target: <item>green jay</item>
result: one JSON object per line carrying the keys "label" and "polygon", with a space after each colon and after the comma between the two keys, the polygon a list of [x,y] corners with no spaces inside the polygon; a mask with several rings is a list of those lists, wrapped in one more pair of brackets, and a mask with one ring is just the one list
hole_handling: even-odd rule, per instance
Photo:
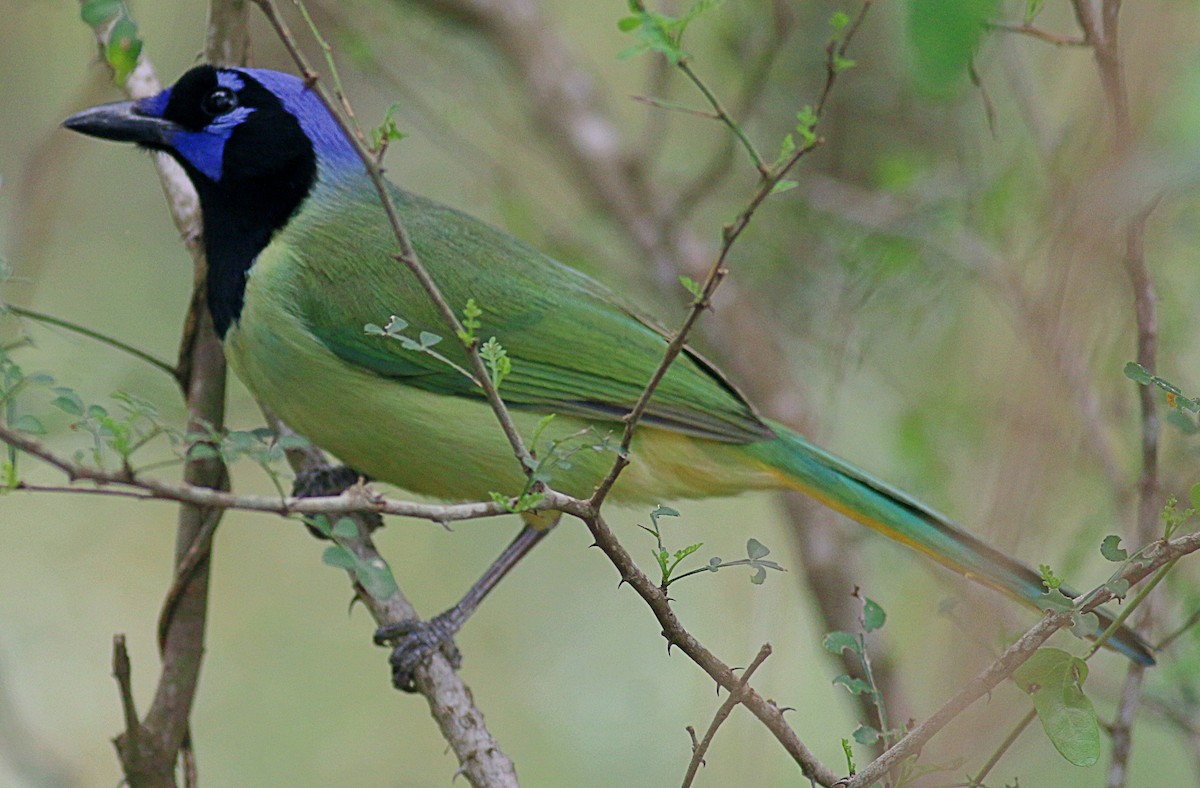
{"label": "green jay", "polygon": [[[93,107],[63,122],[74,131],[167,153],[182,165],[200,196],[208,265],[206,301],[231,366],[252,393],[292,427],[360,473],[417,493],[454,501],[486,499],[491,491],[519,491],[526,480],[480,388],[451,364],[364,328],[398,315],[416,331],[444,329],[441,317],[413,275],[395,260],[396,244],[380,201],[353,146],[315,92],[294,76],[268,70],[200,65],[154,97]],[[513,361],[500,391],[521,434],[530,435],[546,414],[555,414],[543,440],[562,439],[588,429],[617,431],[663,356],[666,333],[608,288],[478,219],[392,186],[390,194],[421,260],[451,305],[479,304],[483,336],[494,335]],[[612,490],[613,499],[630,502],[731,495],[742,491],[777,488],[797,489],[950,568],[1032,605],[1045,591],[1039,574],[979,540],[920,502],[814,445],[788,428],[760,416],[731,382],[699,354],[688,348],[672,365],[653,397],[631,445],[631,462]],[[392,661],[397,685],[411,684],[411,669],[437,644],[445,644],[494,583],[545,531],[529,525],[461,604],[422,626],[378,633],[381,639],[398,638]],[[586,498],[614,461],[611,453],[583,451],[553,470],[552,487]],[[1140,665],[1154,664],[1150,648],[1136,633],[1123,626],[1108,643]],[[460,367],[468,363],[461,345],[447,341],[437,349]],[[1113,619],[1099,610],[1103,626]]]}

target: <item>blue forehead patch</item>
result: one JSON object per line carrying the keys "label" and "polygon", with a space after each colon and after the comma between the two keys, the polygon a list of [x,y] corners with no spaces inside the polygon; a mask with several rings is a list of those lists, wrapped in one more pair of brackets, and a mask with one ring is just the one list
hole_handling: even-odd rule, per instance
{"label": "blue forehead patch", "polygon": [[169,87],[152,96],[143,98],[135,101],[135,106],[138,112],[146,116],[162,118],[171,94],[171,88]]}

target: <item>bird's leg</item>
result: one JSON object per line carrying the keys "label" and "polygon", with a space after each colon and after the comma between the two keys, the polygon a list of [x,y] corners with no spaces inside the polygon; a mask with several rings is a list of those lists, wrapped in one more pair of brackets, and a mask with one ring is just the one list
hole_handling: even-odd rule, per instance
{"label": "bird's leg", "polygon": [[[345,465],[333,466],[323,465],[319,467],[299,471],[294,479],[292,495],[299,498],[332,496],[340,494],[350,487],[362,481],[369,481],[368,477]],[[382,516],[376,512],[364,512],[360,514],[371,533],[383,525]],[[306,526],[314,537],[321,539],[329,538],[310,526]]]}
{"label": "bird's leg", "polygon": [[453,641],[454,636],[487,595],[518,562],[539,543],[558,521],[557,512],[551,519],[544,512],[535,519],[527,516],[526,524],[517,536],[472,586],[457,604],[448,610],[426,621],[411,620],[381,627],[375,633],[376,645],[391,645],[393,650],[389,660],[392,667],[393,683],[396,688],[408,692],[416,691],[413,670],[437,650],[441,651],[456,669],[461,665],[461,655]]}

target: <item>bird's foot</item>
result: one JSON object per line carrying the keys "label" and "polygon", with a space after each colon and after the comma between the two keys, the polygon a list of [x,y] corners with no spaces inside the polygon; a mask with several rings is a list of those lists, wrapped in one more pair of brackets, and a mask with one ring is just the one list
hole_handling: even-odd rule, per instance
{"label": "bird's foot", "polygon": [[[327,466],[299,472],[294,479],[292,495],[299,498],[332,496],[338,495],[359,482],[368,480],[366,476],[346,465],[341,465],[334,467]],[[360,515],[364,518],[370,533],[383,526],[382,516],[376,512],[364,512]],[[328,538],[309,526],[310,532],[319,539]]]}
{"label": "bird's foot", "polygon": [[462,625],[463,619],[454,608],[429,620],[410,620],[380,627],[374,635],[375,645],[392,645],[392,652],[389,659],[392,669],[392,678],[394,687],[405,692],[416,692],[416,687],[414,671],[439,651],[456,671],[461,666],[462,656],[452,639]]}

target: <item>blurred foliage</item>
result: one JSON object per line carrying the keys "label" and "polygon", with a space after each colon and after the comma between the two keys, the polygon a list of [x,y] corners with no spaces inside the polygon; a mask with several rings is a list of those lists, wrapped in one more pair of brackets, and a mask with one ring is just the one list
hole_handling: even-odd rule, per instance
{"label": "blurred foliage", "polygon": [[[770,373],[794,381],[794,400],[761,402],[764,412],[794,418],[800,401],[822,444],[910,490],[1031,564],[1047,563],[1076,588],[1104,582],[1110,570],[1095,549],[1107,533],[1130,534],[1139,446],[1135,383],[1121,373],[1135,353],[1130,288],[1120,260],[1124,221],[1157,199],[1144,244],[1160,290],[1160,377],[1191,397],[1200,390],[1195,254],[1200,238],[1200,11],[1194,3],[1125,4],[1121,34],[1138,143],[1134,155],[1117,159],[1091,53],[981,29],[987,18],[1077,35],[1069,5],[991,0],[878,2],[860,32],[819,131],[827,142],[791,176],[799,185],[770,199],[731,257],[732,281],[773,325],[771,336],[721,337],[702,323],[698,342],[751,387],[759,343],[777,343],[787,365]],[[321,549],[298,524],[234,514],[217,535],[208,657],[193,727],[203,777],[214,784],[393,785],[446,785],[455,771],[421,704],[388,689],[385,652],[370,647],[366,617],[345,615],[346,579],[318,566]],[[12,270],[0,299],[64,317],[172,359],[192,276],[144,157],[56,130],[68,113],[116,97],[75,7],[16,0],[7,6],[0,71],[0,253]],[[461,636],[465,678],[526,782],[535,785],[659,785],[679,780],[690,754],[683,726],[704,724],[716,706],[708,679],[677,655],[666,655],[651,617],[569,522],[501,586]],[[515,78],[460,20],[439,18],[411,3],[355,0],[310,8],[335,50],[360,116],[411,135],[388,150],[390,176],[407,187],[492,220],[566,262],[589,271],[674,325],[693,295],[651,267],[539,132]],[[112,632],[128,633],[138,700],[148,699],[155,677],[154,620],[168,577],[175,518],[171,507],[13,493],[0,497],[0,694],[20,724],[0,724],[0,785],[32,782],[17,752],[38,752],[83,785],[113,785],[118,769],[108,741],[121,724],[107,656]],[[788,717],[827,764],[843,763],[856,723],[802,589],[795,571],[761,587],[715,575],[672,588],[681,614],[702,641],[735,665],[770,639],[776,653],[754,678],[762,692],[802,711]],[[909,707],[888,710],[895,721],[924,715],[1031,618],[880,540],[863,539],[869,586],[884,607]],[[621,60],[623,5],[558,1],[545,4],[589,70],[650,184],[673,195],[726,147],[728,131],[715,122],[624,99],[645,94],[694,108],[703,102],[682,78],[662,79],[655,55]],[[787,14],[795,23],[743,128],[760,149],[773,153],[823,84],[830,18],[858,7],[833,0],[813,4],[723,3],[687,25],[686,53],[717,94],[734,107],[750,64]],[[0,315],[0,344],[24,370],[44,370],[88,405],[131,391],[176,430],[184,423],[174,381],[134,359],[65,332]],[[399,582],[427,615],[449,606],[518,528],[508,521],[460,525],[451,534],[429,524],[395,521],[377,536]],[[1151,703],[1137,730],[1130,785],[1182,784],[1195,773],[1173,718],[1194,720],[1200,705],[1200,627],[1190,627],[1146,680]],[[771,498],[751,496],[731,501],[678,504],[680,543],[736,552],[750,532],[769,545],[791,539]],[[712,784],[794,784],[796,772],[749,715],[733,715],[718,735],[701,778]],[[202,3],[134,3],[138,40],[167,82],[192,64],[205,30]],[[948,764],[997,743],[1000,720],[1017,720],[1030,701],[1009,685],[927,748],[921,763]],[[1090,771],[1066,765],[1043,737],[1025,736],[996,772],[996,782],[1099,786],[1108,742]],[[270,493],[277,482],[250,466],[275,450],[252,431],[262,422],[246,392],[234,386],[229,422],[246,437],[199,442],[214,451],[248,452],[234,476],[237,489]],[[756,173],[738,160],[685,223],[707,244],[746,200]],[[1184,500],[1198,480],[1197,442],[1175,418],[1163,434],[1161,487]],[[1163,584],[1162,635],[1200,608],[1196,567],[1184,560]],[[1111,717],[1124,663],[1103,653],[1092,662],[1087,691],[1101,720]],[[255,64],[289,69],[285,53],[256,19]],[[81,436],[64,412],[42,422],[54,447],[72,451]],[[175,448],[151,443],[140,463],[174,461]],[[622,537],[633,545],[642,511],[621,515]],[[21,474],[48,484],[62,478],[23,460]],[[679,20],[691,4],[648,6]],[[939,600],[955,597],[958,615],[938,615]]]}

